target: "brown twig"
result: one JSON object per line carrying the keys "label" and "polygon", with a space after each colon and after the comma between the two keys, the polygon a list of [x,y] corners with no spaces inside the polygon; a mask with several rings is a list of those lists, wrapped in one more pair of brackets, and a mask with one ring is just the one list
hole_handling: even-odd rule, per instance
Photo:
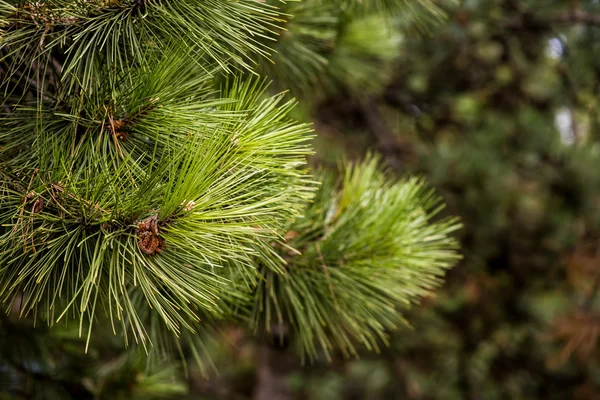
{"label": "brown twig", "polygon": [[[91,201],[79,198],[72,193],[66,193],[67,196],[76,201],[84,203],[89,206],[93,207],[96,211],[100,211],[106,214],[110,214],[110,211],[104,209],[99,206],[99,204],[93,204]],[[51,183],[50,182],[50,187],[64,194],[65,194],[65,190],[59,182],[59,184]],[[55,199],[53,195],[52,197]]]}

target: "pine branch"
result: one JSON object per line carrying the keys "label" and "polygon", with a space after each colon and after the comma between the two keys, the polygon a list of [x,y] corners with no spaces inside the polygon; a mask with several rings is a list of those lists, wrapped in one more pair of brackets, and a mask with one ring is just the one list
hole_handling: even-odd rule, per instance
{"label": "pine branch", "polygon": [[[347,355],[356,354],[356,341],[376,350],[387,331],[405,322],[395,307],[417,301],[440,283],[441,275],[457,258],[451,233],[458,227],[456,220],[430,221],[439,210],[437,199],[416,179],[391,183],[373,159],[346,168],[340,182],[326,172],[315,202],[311,204],[317,187],[305,168],[312,128],[287,118],[295,104],[280,93],[269,97],[264,79],[224,77],[215,91],[215,75],[237,69],[253,69],[256,61],[268,56],[284,22],[277,7],[252,0],[109,0],[0,2],[1,65],[4,112],[0,117],[0,303],[10,309],[18,298],[20,316],[40,317],[50,325],[78,320],[78,337],[85,337],[85,350],[93,346],[92,333],[106,325],[128,345],[136,341],[147,350],[152,344],[162,356],[187,349],[200,365],[206,353],[203,330],[217,319],[249,316],[253,307],[255,327],[266,330],[284,320],[296,334],[303,352],[312,358],[338,344]],[[362,12],[359,2],[344,0],[334,4],[288,5],[306,13],[290,23],[279,48],[287,70],[280,76],[296,79],[304,89],[318,81],[330,90],[345,85],[352,90],[375,90],[385,78],[377,66],[394,58],[398,36],[392,34],[386,13],[404,10],[415,20],[437,18],[437,10],[429,1],[379,0],[365,2]],[[127,354],[114,361],[127,370],[140,367],[137,354]],[[166,368],[147,377],[149,383],[165,383]],[[107,368],[108,376],[120,370]]]}
{"label": "pine branch", "polygon": [[79,86],[88,91],[94,86],[94,78],[104,67],[121,69],[128,65],[145,64],[147,51],[152,48],[162,51],[172,42],[185,43],[185,49],[196,58],[215,62],[224,70],[231,72],[234,64],[246,69],[254,68],[250,62],[255,55],[269,56],[268,46],[262,40],[270,41],[282,20],[274,6],[249,0],[232,3],[224,0],[203,1],[191,0],[185,2],[159,1],[132,2],[123,0],[74,2],[67,0],[57,0],[50,3],[25,2],[17,8],[3,1],[0,5],[0,33],[3,38],[3,46],[8,49],[7,55],[13,59],[13,67],[9,72],[9,77],[20,68],[26,68],[34,61],[57,48],[67,56],[62,73],[62,79],[72,94]]}
{"label": "pine branch", "polygon": [[[256,279],[253,257],[270,254],[267,243],[283,231],[285,223],[297,215],[305,201],[311,197],[310,178],[300,169],[310,151],[306,144],[310,128],[284,117],[295,104],[282,102],[282,95],[262,99],[266,86],[259,80],[229,82],[217,96],[209,91],[208,80],[186,57],[172,53],[168,59],[159,55],[151,71],[139,66],[129,70],[135,84],[107,81],[103,91],[73,100],[71,104],[44,104],[44,113],[32,107],[22,107],[5,117],[7,122],[0,130],[0,160],[7,169],[1,187],[5,194],[0,205],[0,219],[6,228],[0,234],[2,283],[0,290],[3,302],[8,303],[18,294],[23,298],[23,315],[39,313],[51,323],[76,315],[89,321],[88,341],[97,307],[106,309],[115,332],[120,324],[124,334],[131,331],[135,340],[147,344],[149,335],[139,314],[139,304],[133,301],[131,287],[140,287],[138,297],[146,299],[171,333],[178,335],[198,329],[194,327],[203,315],[222,316],[226,311],[218,304],[224,299],[228,269],[238,269],[249,283]],[[33,167],[41,172],[26,182]],[[11,180],[10,168],[22,177]]]}
{"label": "pine branch", "polygon": [[274,326],[284,323],[290,327],[302,355],[314,359],[322,351],[327,358],[331,349],[336,345],[347,355],[356,355],[358,342],[372,350],[377,350],[387,331],[406,323],[397,308],[408,307],[438,285],[444,269],[449,267],[459,258],[455,252],[457,244],[449,235],[460,226],[455,219],[431,221],[440,209],[437,198],[423,187],[423,183],[415,179],[396,183],[391,183],[379,169],[377,159],[369,159],[362,163],[348,166],[338,187],[332,175],[319,174],[323,184],[313,204],[308,207],[303,217],[289,227],[286,244],[280,246],[280,253],[287,263],[283,273],[264,267],[260,270],[264,277],[256,289],[253,316],[255,330],[270,332]]}
{"label": "pine branch", "polygon": [[378,91],[389,77],[389,65],[399,52],[400,32],[427,32],[444,16],[439,8],[429,1],[409,0],[380,0],[357,2],[353,0],[341,0],[330,2],[291,2],[284,5],[282,11],[292,16],[283,28],[276,43],[271,45],[276,52],[273,56],[273,63],[261,63],[259,73],[273,78],[278,89],[291,91],[297,96],[317,98],[335,92],[341,88],[358,93]]}

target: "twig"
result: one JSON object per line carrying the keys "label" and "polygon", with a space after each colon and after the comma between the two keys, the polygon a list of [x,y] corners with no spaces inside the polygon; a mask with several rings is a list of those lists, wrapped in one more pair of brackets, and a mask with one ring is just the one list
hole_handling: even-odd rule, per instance
{"label": "twig", "polygon": [[[81,202],[93,208],[97,211],[100,211],[106,214],[110,214],[110,211],[104,209],[100,207],[98,203],[94,204],[91,201],[79,198],[72,193],[66,193],[67,196],[74,200],[78,202]],[[60,184],[50,183],[50,187],[64,194],[65,194],[65,190]],[[56,198],[52,195],[53,199],[57,200],[56,199]]]}

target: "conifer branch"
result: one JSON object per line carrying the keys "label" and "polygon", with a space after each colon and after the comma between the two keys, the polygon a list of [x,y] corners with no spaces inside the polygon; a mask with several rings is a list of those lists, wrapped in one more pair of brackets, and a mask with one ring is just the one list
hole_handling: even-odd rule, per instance
{"label": "conifer branch", "polygon": [[[333,4],[282,5],[299,12],[278,44],[273,43],[284,22],[278,6],[252,0],[81,0],[26,1],[17,3],[0,0],[0,63],[3,112],[0,117],[0,302],[9,309],[18,298],[20,317],[42,318],[49,326],[75,319],[87,350],[102,322],[127,345],[137,342],[147,350],[152,344],[161,355],[181,350],[184,342],[197,362],[205,356],[203,330],[220,318],[240,318],[253,307],[255,328],[269,330],[275,321],[288,323],[297,336],[303,353],[314,358],[319,347],[327,354],[337,343],[347,355],[355,354],[357,341],[375,350],[386,331],[404,322],[396,307],[414,302],[438,285],[442,274],[457,258],[451,233],[458,227],[455,219],[431,222],[440,207],[419,180],[390,183],[374,158],[346,168],[339,183],[332,174],[321,173],[322,185],[313,204],[317,186],[306,167],[312,128],[287,117],[295,104],[282,92],[268,96],[265,79],[226,75],[237,69],[254,70],[275,44],[286,67],[279,84],[291,77],[304,89],[318,81],[329,90],[345,83],[353,91],[370,83],[379,63],[391,60],[397,42],[383,13],[403,10],[416,18],[437,18],[436,9],[428,0],[368,0],[363,7],[353,0],[338,0]],[[137,356],[127,354],[122,362],[137,367]],[[220,89],[215,89],[215,76],[224,73]],[[359,58],[366,63],[345,68]],[[304,55],[295,66],[296,53]],[[151,376],[161,383],[161,373]]]}
{"label": "conifer branch", "polygon": [[416,179],[392,184],[379,168],[378,158],[372,158],[358,164],[347,166],[338,185],[333,175],[322,172],[319,177],[323,183],[313,203],[308,206],[303,216],[289,227],[288,241],[284,247],[299,249],[300,255],[286,255],[287,268],[281,272],[263,266],[262,271],[266,283],[260,282],[256,290],[253,317],[255,329],[270,332],[274,325],[285,323],[293,330],[293,337],[303,356],[313,359],[322,351],[327,358],[334,345],[348,356],[356,355],[358,342],[377,351],[387,331],[406,323],[395,307],[408,307],[439,284],[441,274],[459,258],[455,252],[458,243],[449,235],[460,227],[455,218],[431,222],[440,209],[437,198]]}

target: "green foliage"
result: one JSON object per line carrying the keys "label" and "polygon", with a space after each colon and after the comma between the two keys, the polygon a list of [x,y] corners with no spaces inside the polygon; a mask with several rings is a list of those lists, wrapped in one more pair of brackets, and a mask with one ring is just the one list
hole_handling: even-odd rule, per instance
{"label": "green foliage", "polygon": [[325,94],[338,91],[343,88],[353,91],[374,90],[384,85],[389,74],[385,72],[392,58],[396,56],[400,35],[395,28],[399,23],[393,16],[372,11],[368,12],[362,7],[343,7],[333,2],[290,2],[284,10],[293,16],[286,25],[286,30],[281,33],[281,38],[274,46],[276,53],[273,58],[273,63],[261,63],[262,73],[274,79],[278,88],[291,90],[295,94],[301,95],[309,90],[314,97],[315,92]]}
{"label": "green foliage", "polygon": [[[339,184],[333,174],[321,170],[315,183],[306,166],[312,127],[288,117],[296,102],[285,98],[282,85],[290,84],[297,93],[318,86],[320,93],[378,91],[391,75],[378,72],[382,63],[389,66],[399,43],[398,26],[426,24],[440,15],[431,2],[406,0],[275,5],[253,1],[82,0],[0,1],[0,303],[8,315],[0,326],[0,334],[29,336],[26,328],[41,321],[53,330],[31,329],[35,351],[20,355],[3,346],[0,355],[14,354],[0,365],[11,394],[19,395],[20,382],[31,382],[26,395],[59,398],[83,396],[98,398],[158,398],[185,392],[174,359],[193,360],[207,374],[207,334],[221,319],[268,332],[274,323],[289,322],[301,353],[312,359],[340,348],[346,355],[358,355],[359,343],[377,351],[389,330],[405,323],[401,312],[437,287],[445,270],[458,259],[452,233],[458,226],[456,219],[433,220],[441,207],[438,199],[416,178],[394,183],[379,169],[377,157],[346,168]],[[277,94],[267,94],[267,75],[273,73]],[[274,48],[275,69],[261,67]],[[45,350],[44,337],[64,355]],[[288,12],[298,16],[287,24]],[[45,383],[57,390],[44,392]]]}
{"label": "green foliage", "polygon": [[[91,71],[68,67],[73,62],[67,58],[63,67],[52,67],[59,78],[47,85],[12,82],[32,93],[19,99],[9,94],[4,101],[18,101],[3,117],[0,133],[2,172],[1,224],[1,300],[8,307],[19,298],[21,316],[40,315],[51,325],[72,318],[89,321],[88,342],[98,308],[108,315],[113,329],[144,344],[157,332],[147,333],[147,323],[138,315],[145,301],[162,320],[168,330],[179,336],[183,330],[196,331],[195,324],[206,316],[221,317],[228,313],[219,304],[226,295],[230,270],[241,271],[249,286],[256,278],[254,259],[272,254],[268,241],[277,237],[290,219],[295,218],[311,195],[311,182],[302,167],[310,150],[307,144],[309,126],[291,121],[285,116],[295,103],[282,101],[282,96],[263,97],[266,86],[261,79],[227,80],[217,92],[205,67],[190,61],[188,50],[175,45],[158,50],[149,47],[143,25],[137,24],[135,33],[145,45],[139,59],[123,59],[113,68],[94,59],[105,49],[94,41],[79,42],[80,31],[58,30],[74,40],[73,47],[83,43],[90,59],[81,64],[99,69]],[[37,18],[85,18],[93,14],[100,24],[111,20],[106,14],[95,15],[96,9],[109,14],[125,12],[135,19],[130,3],[109,4],[107,10],[98,2],[63,3],[25,4],[19,10],[28,14],[35,10]],[[9,50],[2,59],[18,69],[19,54],[32,54],[13,39],[23,26],[9,28],[2,41]],[[96,83],[83,92],[73,88],[66,77],[76,75],[78,81],[92,80]],[[59,50],[68,55],[74,50],[49,43],[48,56]],[[143,11],[162,15],[153,1]]]}
{"label": "green foliage", "polygon": [[389,82],[392,70],[391,62],[398,54],[398,47],[402,37],[401,32],[429,32],[431,26],[443,19],[443,14],[438,7],[429,1],[396,0],[386,1],[367,1],[342,0],[338,1],[290,2],[282,6],[282,11],[290,16],[283,29],[277,42],[273,44],[274,54],[271,62],[259,63],[259,72],[274,79],[277,89],[290,91],[307,102],[322,99],[328,95],[347,91],[353,94],[376,92]]}
{"label": "green foliage", "polygon": [[114,75],[130,65],[147,62],[145,55],[148,48],[156,47],[161,50],[171,41],[184,41],[187,45],[187,50],[195,57],[217,62],[221,68],[229,71],[232,62],[250,69],[248,56],[257,54],[268,55],[267,47],[257,39],[273,37],[274,29],[283,21],[276,8],[265,3],[247,0],[231,2],[221,0],[176,2],[148,0],[139,1],[119,0],[54,0],[41,2],[24,2],[15,5],[5,1],[0,2],[2,43],[7,49],[6,56],[10,56],[9,79],[24,66],[34,66],[28,73],[33,77],[37,75],[35,64],[41,66],[50,62],[54,51],[65,56],[61,79],[80,85],[85,89],[98,86],[98,74],[106,71]]}
{"label": "green foliage", "polygon": [[[143,341],[146,335],[143,322],[137,318],[130,288],[138,287],[169,328],[177,333],[183,327],[193,330],[189,320],[197,320],[199,311],[219,314],[217,303],[220,293],[226,286],[223,267],[244,269],[251,276],[254,257],[261,252],[262,238],[274,238],[285,222],[299,213],[299,208],[311,193],[305,175],[298,169],[308,151],[305,144],[308,127],[286,121],[285,114],[293,102],[278,106],[281,96],[260,101],[263,88],[257,81],[235,82],[223,90],[222,98],[233,96],[238,102],[209,102],[201,109],[210,115],[207,122],[195,106],[181,112],[176,101],[166,97],[164,107],[157,100],[152,109],[136,117],[135,127],[127,134],[138,139],[121,147],[117,132],[106,132],[109,121],[98,121],[81,135],[79,123],[67,117],[66,127],[41,117],[39,133],[30,139],[30,152],[18,155],[33,164],[3,178],[3,210],[2,263],[3,301],[8,304],[22,292],[22,315],[38,309],[51,320],[69,315],[70,308],[93,316],[97,298],[106,299],[111,320],[120,321]],[[140,223],[156,215],[160,238],[166,243],[164,252],[148,257],[140,246]],[[11,145],[6,147],[6,165],[26,164],[10,154]],[[5,137],[18,136],[22,128],[18,123],[15,130],[7,130]],[[211,123],[220,113],[228,115],[223,123]],[[72,147],[68,144],[79,135],[83,138]],[[17,112],[9,118],[20,118]]]}
{"label": "green foliage", "polygon": [[360,343],[371,349],[378,350],[380,341],[385,339],[387,331],[406,323],[396,307],[407,308],[440,284],[444,270],[456,262],[456,242],[448,235],[459,227],[456,219],[430,221],[440,209],[439,200],[420,180],[413,178],[393,184],[380,169],[376,157],[346,167],[341,182],[337,183],[333,173],[323,171],[318,175],[322,185],[316,197],[302,217],[291,225],[281,248],[287,265],[283,274],[272,273],[263,267],[263,274],[267,279],[258,286],[253,314],[256,326],[270,331],[274,325],[289,323],[298,339],[302,353],[313,359],[322,351],[329,357],[329,350],[340,349],[347,355],[357,355],[356,342]]}

